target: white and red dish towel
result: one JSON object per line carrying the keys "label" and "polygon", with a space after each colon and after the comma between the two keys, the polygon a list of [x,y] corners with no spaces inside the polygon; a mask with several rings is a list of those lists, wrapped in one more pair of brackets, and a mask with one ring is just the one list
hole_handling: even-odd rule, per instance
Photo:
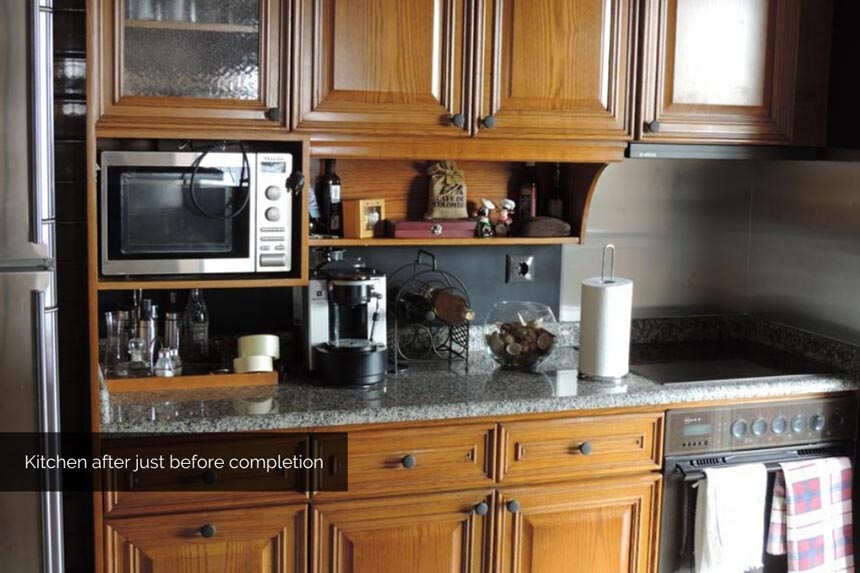
{"label": "white and red dish towel", "polygon": [[780,464],[782,469],[776,476],[766,549],[767,553],[774,555],[788,555],[788,573],[854,573],[852,537],[852,470],[850,458],[839,457],[784,463]]}

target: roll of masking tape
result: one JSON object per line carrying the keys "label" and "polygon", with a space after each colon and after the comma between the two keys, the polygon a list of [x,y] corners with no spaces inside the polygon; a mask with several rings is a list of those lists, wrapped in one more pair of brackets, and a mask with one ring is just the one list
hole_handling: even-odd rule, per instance
{"label": "roll of masking tape", "polygon": [[261,334],[257,335],[242,336],[238,340],[238,346],[239,356],[243,357],[250,356],[269,356],[276,359],[280,357],[280,338],[274,335]]}
{"label": "roll of masking tape", "polygon": [[271,356],[266,356],[255,355],[251,356],[243,356],[233,360],[234,373],[270,372],[273,371],[273,362]]}

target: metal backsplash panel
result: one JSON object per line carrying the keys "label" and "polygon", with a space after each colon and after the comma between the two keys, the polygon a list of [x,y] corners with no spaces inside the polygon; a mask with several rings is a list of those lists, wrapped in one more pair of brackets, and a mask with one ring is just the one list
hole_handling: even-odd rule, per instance
{"label": "metal backsplash panel", "polygon": [[775,162],[761,164],[754,193],[748,293],[751,310],[767,317],[855,343],[860,343],[860,164],[831,162]]}
{"label": "metal backsplash panel", "polygon": [[599,180],[592,200],[584,245],[563,246],[561,303],[562,320],[580,320],[580,283],[585,278],[599,275],[601,251],[606,242],[617,246],[616,274],[634,280],[634,317],[645,317],[744,310],[751,195],[755,174],[755,163],[743,161],[690,160],[626,160],[608,167]]}

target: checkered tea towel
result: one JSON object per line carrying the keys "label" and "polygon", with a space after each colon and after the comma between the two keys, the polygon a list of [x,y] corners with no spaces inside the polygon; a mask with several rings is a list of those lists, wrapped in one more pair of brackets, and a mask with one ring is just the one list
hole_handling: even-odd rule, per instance
{"label": "checkered tea towel", "polygon": [[852,539],[852,472],[851,461],[845,457],[781,463],[782,470],[776,476],[766,549],[767,553],[774,555],[788,554],[788,572],[821,573],[848,573],[854,571]]}

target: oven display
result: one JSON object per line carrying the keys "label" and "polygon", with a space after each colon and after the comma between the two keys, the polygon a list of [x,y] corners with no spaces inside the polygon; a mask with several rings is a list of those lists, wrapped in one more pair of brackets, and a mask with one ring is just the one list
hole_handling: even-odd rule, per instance
{"label": "oven display", "polygon": [[712,430],[712,424],[698,423],[700,424],[691,424],[683,426],[683,437],[689,437],[702,436],[710,434]]}
{"label": "oven display", "polygon": [[278,161],[264,161],[260,163],[260,171],[263,173],[286,173],[287,165],[286,167],[286,162]]}

